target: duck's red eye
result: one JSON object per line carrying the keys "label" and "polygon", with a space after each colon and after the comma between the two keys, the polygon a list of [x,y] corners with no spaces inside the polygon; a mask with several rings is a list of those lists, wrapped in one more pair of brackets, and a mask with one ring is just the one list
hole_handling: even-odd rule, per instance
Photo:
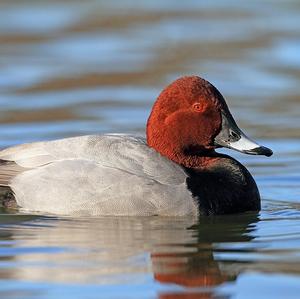
{"label": "duck's red eye", "polygon": [[199,103],[194,103],[193,105],[193,109],[197,112],[203,112],[204,108],[203,104]]}

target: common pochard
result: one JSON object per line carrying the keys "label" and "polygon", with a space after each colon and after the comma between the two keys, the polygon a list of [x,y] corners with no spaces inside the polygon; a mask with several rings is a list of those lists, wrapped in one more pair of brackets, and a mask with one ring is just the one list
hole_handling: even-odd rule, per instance
{"label": "common pochard", "polygon": [[273,151],[251,140],[239,129],[230,112],[221,93],[209,82],[197,76],[186,76],[178,79],[164,89],[155,102],[146,126],[146,138],[140,136],[121,134],[92,135],[19,145],[5,149],[0,152],[0,184],[2,188],[2,204],[7,207],[16,207],[26,211],[64,215],[121,215],[144,216],[157,215],[168,216],[203,215],[235,213],[260,209],[260,196],[256,183],[247,169],[234,158],[216,152],[215,148],[226,147],[248,154],[271,156]]}

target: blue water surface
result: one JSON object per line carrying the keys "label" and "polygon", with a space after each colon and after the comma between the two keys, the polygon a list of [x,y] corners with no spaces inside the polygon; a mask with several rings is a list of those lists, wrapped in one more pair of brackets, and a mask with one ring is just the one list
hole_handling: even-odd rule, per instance
{"label": "blue water surface", "polygon": [[143,133],[152,104],[162,88],[177,77],[189,74],[197,74],[209,80],[220,89],[239,125],[248,135],[274,150],[273,157],[249,156],[222,150],[238,159],[251,171],[259,187],[262,198],[262,210],[258,213],[209,217],[199,219],[163,217],[99,217],[81,218],[26,214],[2,209],[0,215],[0,298],[165,298],[299,298],[300,284],[300,87],[300,63],[299,59],[300,39],[300,4],[296,0],[280,1],[275,0],[239,2],[228,0],[210,2],[200,1],[93,1],[4,1],[0,3],[0,146],[4,147],[16,144],[71,136],[109,132]]}

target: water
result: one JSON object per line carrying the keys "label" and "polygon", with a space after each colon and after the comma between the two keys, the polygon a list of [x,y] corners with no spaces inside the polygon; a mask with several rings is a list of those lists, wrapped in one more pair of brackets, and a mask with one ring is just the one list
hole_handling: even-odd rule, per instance
{"label": "water", "polygon": [[204,217],[199,220],[182,218],[143,218],[113,217],[97,218],[47,217],[2,211],[0,215],[0,298],[7,298],[218,298],[299,298],[300,284],[300,127],[299,117],[300,87],[300,5],[298,1],[239,1],[224,0],[215,2],[193,1],[121,1],[33,1],[1,0],[0,6],[0,147],[19,143],[101,132],[142,132],[152,104],[162,87],[183,74],[199,74],[215,84],[224,95],[240,126],[250,135],[275,151],[271,158],[247,156],[226,151],[246,165],[257,181],[263,198],[261,213],[216,217]]}

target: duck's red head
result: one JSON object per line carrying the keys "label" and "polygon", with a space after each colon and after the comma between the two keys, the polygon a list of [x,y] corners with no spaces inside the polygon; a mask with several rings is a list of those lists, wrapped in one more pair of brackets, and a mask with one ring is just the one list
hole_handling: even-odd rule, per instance
{"label": "duck's red head", "polygon": [[261,154],[270,155],[271,151],[269,149],[262,147],[251,141],[240,131],[230,113],[223,97],[219,91],[211,84],[207,81],[197,76],[188,76],[177,79],[162,91],[154,105],[147,124],[147,141],[149,146],[154,148],[163,155],[174,161],[187,167],[192,167],[199,166],[199,157],[210,156],[216,147],[224,146],[229,147],[251,154]]}

